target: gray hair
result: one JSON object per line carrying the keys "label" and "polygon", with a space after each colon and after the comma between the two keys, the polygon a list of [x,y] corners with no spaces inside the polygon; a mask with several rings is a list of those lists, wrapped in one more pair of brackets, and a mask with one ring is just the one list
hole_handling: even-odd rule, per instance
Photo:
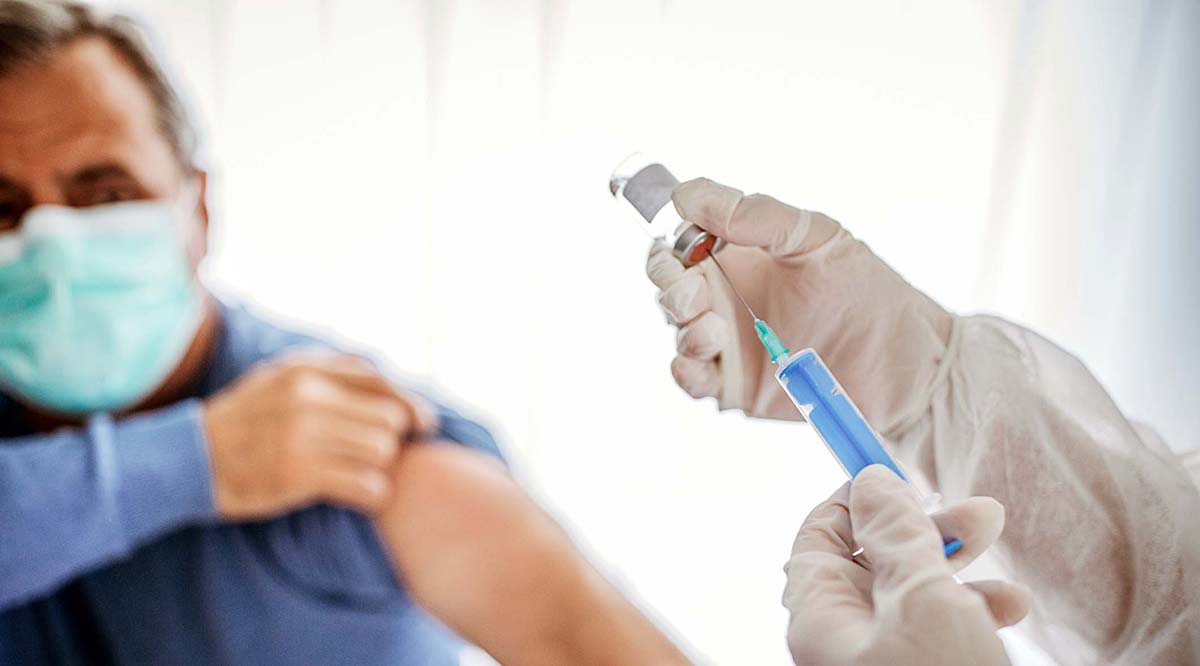
{"label": "gray hair", "polygon": [[151,49],[143,27],[129,16],[105,12],[83,3],[66,0],[0,0],[0,78],[24,66],[45,59],[61,48],[80,38],[93,37],[101,38],[124,58],[142,81],[155,104],[159,129],[172,148],[181,165],[186,169],[193,168],[198,135],[178,94]]}

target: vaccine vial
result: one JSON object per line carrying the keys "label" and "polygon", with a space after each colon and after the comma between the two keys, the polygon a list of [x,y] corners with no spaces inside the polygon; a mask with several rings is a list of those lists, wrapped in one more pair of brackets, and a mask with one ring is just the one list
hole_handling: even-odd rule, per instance
{"label": "vaccine vial", "polygon": [[640,154],[635,154],[622,161],[612,173],[609,183],[610,193],[616,198],[626,200],[638,214],[640,226],[653,238],[662,240],[671,248],[674,255],[686,268],[701,261],[723,245],[723,241],[693,224],[681,219],[671,201],[671,193],[680,182],[661,164],[653,161]]}

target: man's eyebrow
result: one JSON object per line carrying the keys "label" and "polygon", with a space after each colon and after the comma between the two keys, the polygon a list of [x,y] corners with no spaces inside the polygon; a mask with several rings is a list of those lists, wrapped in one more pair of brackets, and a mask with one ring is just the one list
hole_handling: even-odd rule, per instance
{"label": "man's eyebrow", "polygon": [[117,177],[132,178],[131,174],[122,166],[116,163],[105,163],[81,168],[66,176],[60,178],[61,181],[79,184],[89,184],[110,177]]}

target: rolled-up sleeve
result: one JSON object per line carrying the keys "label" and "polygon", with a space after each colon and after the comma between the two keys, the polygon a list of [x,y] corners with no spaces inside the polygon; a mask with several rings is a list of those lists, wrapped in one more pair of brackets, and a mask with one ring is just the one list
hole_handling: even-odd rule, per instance
{"label": "rolled-up sleeve", "polygon": [[[244,530],[253,547],[257,563],[272,570],[274,576],[312,599],[358,611],[387,613],[392,611],[396,603],[409,603],[383,545],[379,541],[369,518],[353,511],[327,505],[319,505],[275,520],[245,526]],[[450,408],[434,403],[441,419],[438,438],[488,454],[503,462],[504,457],[495,440],[487,429]]]}

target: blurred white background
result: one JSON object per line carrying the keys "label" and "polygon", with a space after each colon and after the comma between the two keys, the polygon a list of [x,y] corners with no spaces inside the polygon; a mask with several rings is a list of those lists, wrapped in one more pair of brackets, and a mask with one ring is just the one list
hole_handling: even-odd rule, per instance
{"label": "blurred white background", "polygon": [[705,660],[717,664],[786,664],[781,566],[802,517],[844,480],[832,459],[803,425],[754,422],[690,400],[670,379],[673,339],[641,271],[648,242],[606,190],[608,171],[634,149],[659,157],[682,179],[703,175],[832,214],[937,301],[959,311],[990,310],[1028,324],[1082,356],[1130,414],[1153,424],[1179,449],[1197,444],[1200,384],[1200,123],[1200,5],[1189,0],[840,2],[633,0],[292,0],[120,2],[151,21],[208,127],[216,220],[208,277],[221,292],[313,328],[367,344],[408,372],[435,382],[496,428],[527,485],[572,531],[605,571]]}

